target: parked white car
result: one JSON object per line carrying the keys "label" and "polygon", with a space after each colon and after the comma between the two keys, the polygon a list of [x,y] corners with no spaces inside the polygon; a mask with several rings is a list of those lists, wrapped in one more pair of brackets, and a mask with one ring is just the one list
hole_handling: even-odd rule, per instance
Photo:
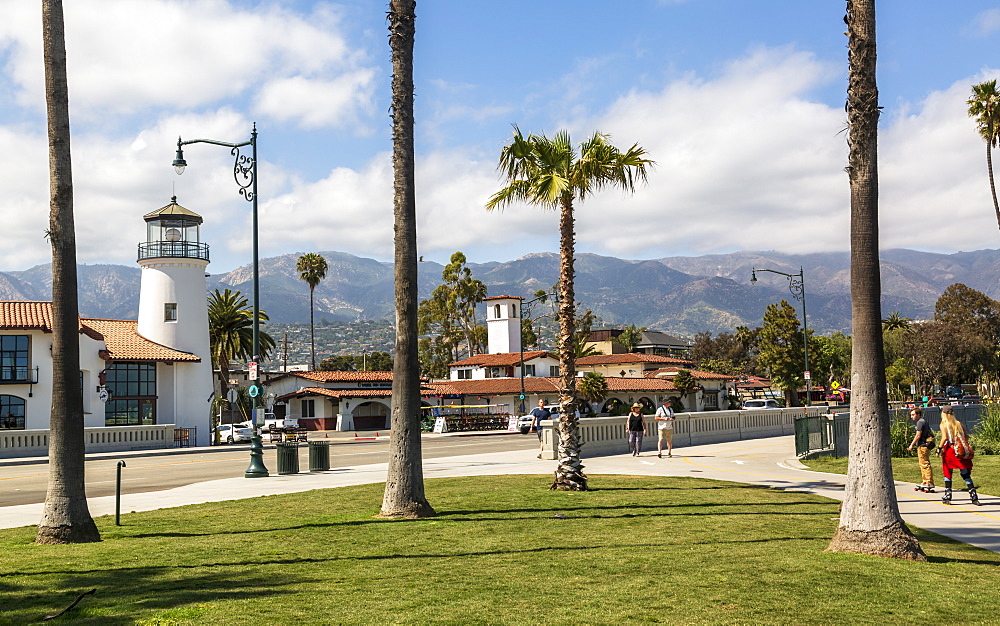
{"label": "parked white car", "polygon": [[219,434],[219,439],[226,443],[232,444],[236,442],[246,442],[250,441],[253,435],[253,430],[241,424],[224,424],[217,426],[216,430]]}
{"label": "parked white car", "polygon": [[757,410],[762,409],[779,409],[781,408],[776,400],[772,399],[758,399],[754,400],[748,400],[743,403],[742,409],[747,410],[753,409]]}

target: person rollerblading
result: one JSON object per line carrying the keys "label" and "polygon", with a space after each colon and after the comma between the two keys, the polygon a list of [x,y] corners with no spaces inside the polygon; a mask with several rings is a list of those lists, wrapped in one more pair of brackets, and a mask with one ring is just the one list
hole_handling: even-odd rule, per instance
{"label": "person rollerblading", "polygon": [[954,409],[949,405],[941,408],[941,432],[943,441],[941,446],[942,466],[945,482],[946,494],[942,500],[946,503],[951,503],[952,483],[952,472],[957,469],[967,486],[972,505],[980,506],[978,494],[971,475],[973,464],[974,452],[968,442],[966,428],[954,417]]}
{"label": "person rollerblading", "polygon": [[945,504],[951,504],[952,498],[952,490],[950,487],[946,487],[943,495],[942,496],[942,502]]}

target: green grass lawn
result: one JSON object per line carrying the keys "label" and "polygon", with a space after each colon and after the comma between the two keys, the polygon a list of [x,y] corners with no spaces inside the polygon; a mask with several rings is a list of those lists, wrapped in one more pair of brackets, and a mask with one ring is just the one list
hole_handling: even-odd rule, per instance
{"label": "green grass lawn", "polygon": [[427,496],[440,514],[434,519],[389,521],[374,518],[381,500],[382,485],[350,487],[124,515],[121,528],[109,516],[97,519],[105,540],[97,545],[35,546],[33,528],[0,531],[0,623],[27,624],[67,606],[82,590],[98,589],[57,622],[81,624],[312,624],[371,623],[520,624],[556,623],[619,624],[627,622],[824,624],[829,623],[996,623],[1000,555],[916,530],[930,561],[919,563],[823,552],[836,527],[838,503],[821,497],[733,483],[670,477],[592,476],[590,493],[549,492],[547,475],[428,479]]}
{"label": "green grass lawn", "polygon": [[[979,491],[986,494],[1000,495],[1000,455],[977,455],[973,461],[972,477]],[[916,456],[907,458],[892,458],[894,480],[915,483],[922,482]],[[821,457],[802,462],[809,467],[817,471],[842,474],[847,474],[848,458]],[[935,485],[943,491],[943,476],[941,470],[941,458],[932,453],[931,462]],[[952,478],[954,489],[965,489],[965,484],[958,472],[954,470]]]}

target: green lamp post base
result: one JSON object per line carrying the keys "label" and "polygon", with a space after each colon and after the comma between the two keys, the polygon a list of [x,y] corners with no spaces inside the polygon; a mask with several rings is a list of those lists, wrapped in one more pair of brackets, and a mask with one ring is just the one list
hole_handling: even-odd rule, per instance
{"label": "green lamp post base", "polygon": [[269,473],[263,462],[263,449],[261,436],[255,432],[255,435],[251,438],[250,457],[251,457],[250,464],[245,473],[245,478],[253,478],[268,477]]}

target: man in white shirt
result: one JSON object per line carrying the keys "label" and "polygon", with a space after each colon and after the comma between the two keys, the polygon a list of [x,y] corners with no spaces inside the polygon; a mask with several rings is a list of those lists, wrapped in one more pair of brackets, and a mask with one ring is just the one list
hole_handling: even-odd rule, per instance
{"label": "man in white shirt", "polygon": [[662,405],[658,408],[655,414],[655,418],[658,428],[658,457],[662,459],[662,450],[664,441],[666,441],[668,448],[668,457],[672,457],[672,443],[674,424],[675,419],[669,398],[664,400]]}

